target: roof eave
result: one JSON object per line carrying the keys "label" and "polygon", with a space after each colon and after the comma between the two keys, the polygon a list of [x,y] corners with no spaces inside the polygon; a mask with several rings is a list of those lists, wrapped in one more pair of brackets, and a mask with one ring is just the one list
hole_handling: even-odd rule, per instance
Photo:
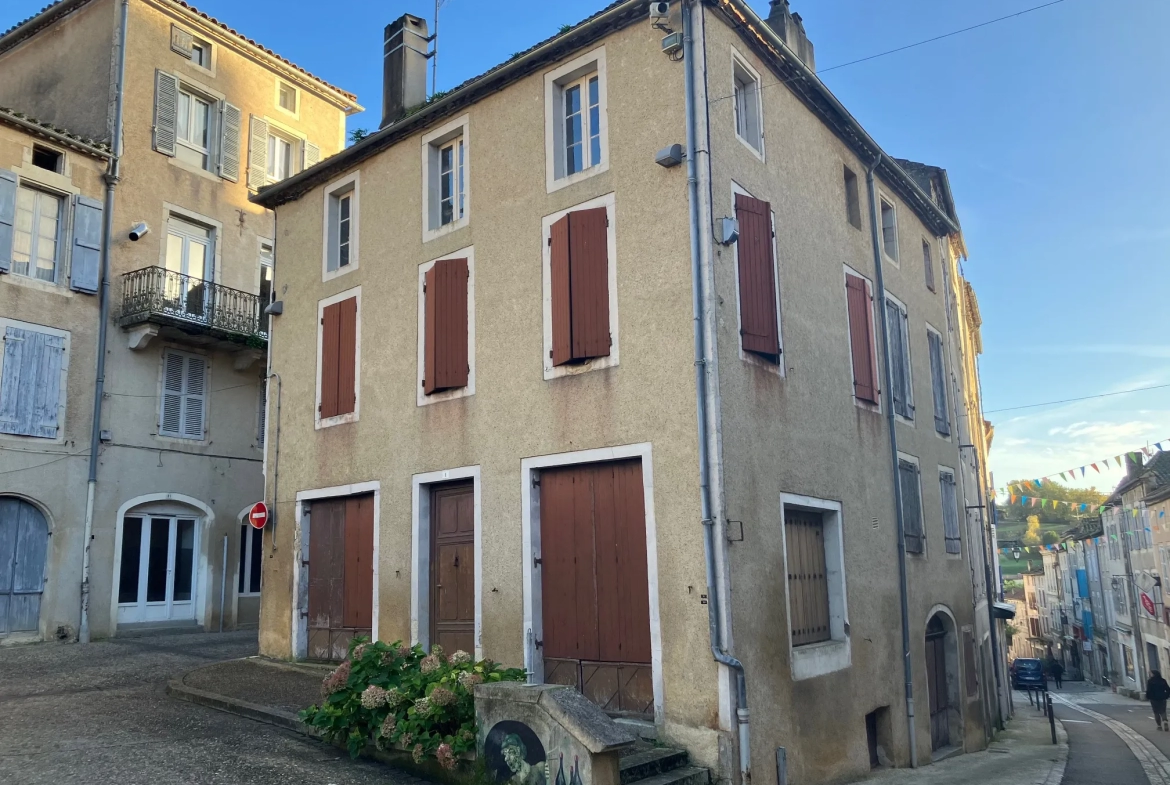
{"label": "roof eave", "polygon": [[0,109],[0,122],[17,127],[31,134],[53,142],[60,145],[102,160],[109,160],[113,155],[108,149],[85,141],[53,128],[11,112]]}
{"label": "roof eave", "polygon": [[65,16],[92,1],[90,0],[64,0],[46,7],[40,12],[14,27],[0,37],[0,54],[9,49]]}

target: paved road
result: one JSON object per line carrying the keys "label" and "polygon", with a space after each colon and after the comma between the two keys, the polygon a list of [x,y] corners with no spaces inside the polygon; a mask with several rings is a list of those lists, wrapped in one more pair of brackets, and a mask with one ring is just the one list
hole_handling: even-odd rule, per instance
{"label": "paved road", "polygon": [[1157,730],[1148,705],[1094,689],[1087,685],[1066,683],[1065,690],[1054,692],[1056,716],[1062,721],[1069,736],[1069,758],[1062,785],[1170,785],[1170,732]]}
{"label": "paved road", "polygon": [[168,679],[205,663],[256,653],[255,632],[121,639],[84,646],[45,644],[0,648],[0,783],[16,785],[75,783],[98,785],[247,784],[252,785],[364,785],[368,784],[419,785],[422,781],[370,762],[354,762],[338,750],[275,727],[169,698],[164,691]]}

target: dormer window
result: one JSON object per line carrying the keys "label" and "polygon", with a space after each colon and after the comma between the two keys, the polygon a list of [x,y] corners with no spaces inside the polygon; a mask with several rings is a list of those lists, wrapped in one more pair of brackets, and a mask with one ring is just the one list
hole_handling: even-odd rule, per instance
{"label": "dormer window", "polygon": [[62,152],[34,143],[32,153],[32,162],[33,166],[57,173],[62,173],[64,156]]}

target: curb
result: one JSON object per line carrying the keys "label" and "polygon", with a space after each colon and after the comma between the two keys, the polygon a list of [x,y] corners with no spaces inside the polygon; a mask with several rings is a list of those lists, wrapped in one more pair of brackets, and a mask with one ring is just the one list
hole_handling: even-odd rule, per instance
{"label": "curb", "polygon": [[309,737],[318,738],[318,734],[312,729],[302,723],[298,717],[291,713],[190,687],[178,680],[170,680],[167,685],[166,692],[169,696],[186,701],[287,729]]}
{"label": "curb", "polygon": [[1063,724],[1059,719],[1055,719],[1057,734],[1057,754],[1053,766],[1048,775],[1039,785],[1060,785],[1064,777],[1069,755],[1069,742],[1067,732]]}

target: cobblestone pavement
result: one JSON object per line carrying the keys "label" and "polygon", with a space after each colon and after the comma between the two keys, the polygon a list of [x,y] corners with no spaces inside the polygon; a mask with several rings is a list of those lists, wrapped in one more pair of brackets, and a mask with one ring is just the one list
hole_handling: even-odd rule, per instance
{"label": "cobblestone pavement", "polygon": [[203,664],[256,654],[256,633],[178,635],[121,639],[82,645],[40,644],[0,648],[0,783],[16,785],[73,782],[89,785],[175,785],[179,784],[320,785],[418,785],[422,781],[375,763],[349,760],[343,752],[290,731],[170,698],[165,693],[166,681]]}

